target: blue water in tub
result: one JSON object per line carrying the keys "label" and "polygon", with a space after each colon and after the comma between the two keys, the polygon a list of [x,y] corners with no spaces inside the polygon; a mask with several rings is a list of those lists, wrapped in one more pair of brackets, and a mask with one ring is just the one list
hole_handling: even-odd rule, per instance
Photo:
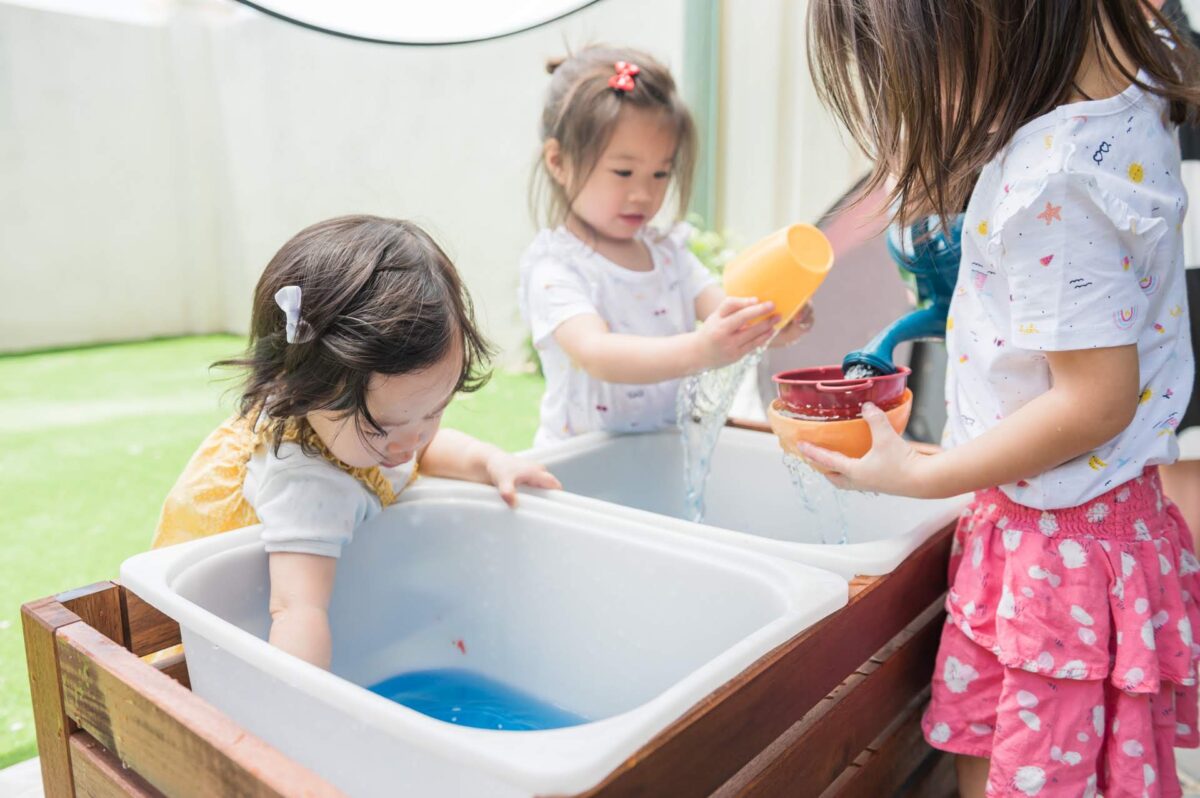
{"label": "blue water in tub", "polygon": [[512,731],[557,729],[585,723],[589,720],[501,682],[464,669],[447,668],[410,672],[395,676],[368,687],[372,692],[439,720],[475,728]]}

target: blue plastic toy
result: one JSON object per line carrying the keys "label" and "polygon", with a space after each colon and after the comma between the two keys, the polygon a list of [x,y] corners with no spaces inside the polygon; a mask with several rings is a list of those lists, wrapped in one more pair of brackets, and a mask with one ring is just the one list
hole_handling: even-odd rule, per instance
{"label": "blue plastic toy", "polygon": [[902,342],[919,339],[944,338],[949,308],[960,265],[963,216],[958,214],[944,230],[935,215],[911,226],[894,225],[888,230],[887,241],[889,252],[903,274],[911,274],[915,280],[918,304],[916,309],[892,323],[861,349],[850,353],[843,360],[843,372],[849,377],[859,377],[892,374],[897,370],[893,360],[895,347]]}

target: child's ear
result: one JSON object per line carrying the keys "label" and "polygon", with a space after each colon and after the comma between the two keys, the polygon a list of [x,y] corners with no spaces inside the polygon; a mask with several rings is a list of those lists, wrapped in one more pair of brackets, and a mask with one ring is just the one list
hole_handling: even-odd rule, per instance
{"label": "child's ear", "polygon": [[554,138],[549,138],[544,143],[542,157],[547,170],[556,183],[565,187],[568,182],[569,174],[564,159],[560,142]]}

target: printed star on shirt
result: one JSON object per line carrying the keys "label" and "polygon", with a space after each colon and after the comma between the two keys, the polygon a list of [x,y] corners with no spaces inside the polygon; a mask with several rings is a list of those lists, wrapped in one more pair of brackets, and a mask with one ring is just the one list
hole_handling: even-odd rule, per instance
{"label": "printed star on shirt", "polygon": [[1062,206],[1054,206],[1047,200],[1045,209],[1042,213],[1038,214],[1036,218],[1043,219],[1048,226],[1055,220],[1062,221],[1060,213]]}

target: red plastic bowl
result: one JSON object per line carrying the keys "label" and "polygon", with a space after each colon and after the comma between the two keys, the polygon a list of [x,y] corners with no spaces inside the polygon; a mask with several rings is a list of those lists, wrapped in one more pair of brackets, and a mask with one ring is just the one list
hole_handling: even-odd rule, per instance
{"label": "red plastic bowl", "polygon": [[885,411],[891,410],[902,402],[911,370],[900,366],[896,374],[856,379],[845,379],[841,366],[834,365],[786,371],[773,376],[780,400],[788,411],[806,417],[816,419],[845,420],[861,417],[862,405],[869,401]]}

